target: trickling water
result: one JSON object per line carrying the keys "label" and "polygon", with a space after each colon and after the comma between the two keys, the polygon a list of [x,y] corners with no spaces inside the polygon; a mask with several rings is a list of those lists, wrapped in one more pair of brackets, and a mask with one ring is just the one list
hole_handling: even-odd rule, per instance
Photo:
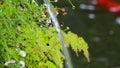
{"label": "trickling water", "polygon": [[70,55],[68,51],[67,47],[65,43],[65,41],[62,34],[60,30],[60,27],[58,23],[59,23],[57,19],[53,10],[52,9],[52,3],[51,5],[50,0],[44,0],[46,6],[50,14],[52,20],[54,24],[54,26],[55,26],[59,36],[62,47],[62,51],[65,58],[65,67],[68,68],[73,68],[71,60]]}

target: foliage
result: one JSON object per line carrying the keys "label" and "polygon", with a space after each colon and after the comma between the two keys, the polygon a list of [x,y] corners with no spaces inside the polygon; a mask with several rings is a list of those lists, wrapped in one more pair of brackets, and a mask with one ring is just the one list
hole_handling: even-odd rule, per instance
{"label": "foliage", "polygon": [[[6,1],[1,1],[0,8],[0,49],[0,68],[4,68],[5,66],[4,64],[9,61],[11,60],[15,60],[16,61],[15,63],[11,63],[6,67],[11,68],[18,68],[22,66],[19,61],[24,61],[25,63],[26,68],[48,68],[46,67],[53,68],[63,68],[63,63],[64,57],[61,52],[61,45],[56,31],[54,27],[51,23],[50,20],[49,15],[44,5],[40,5],[40,6],[37,5],[31,1],[27,0],[4,0]],[[79,37],[75,34],[71,32],[70,31],[66,33],[62,30],[62,32],[65,38],[67,45],[72,47],[73,50],[77,53],[82,50],[83,50],[85,56],[88,60],[89,61],[88,47],[86,42],[82,39],[84,38]],[[22,56],[19,51],[23,51],[27,54],[24,56]]]}

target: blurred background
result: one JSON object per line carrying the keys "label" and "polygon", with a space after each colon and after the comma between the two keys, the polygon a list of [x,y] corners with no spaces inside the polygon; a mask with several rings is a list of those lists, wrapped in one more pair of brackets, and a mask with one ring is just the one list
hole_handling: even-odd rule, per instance
{"label": "blurred background", "polygon": [[[58,2],[53,4],[60,8],[65,8],[65,9],[67,13],[65,14],[62,12],[59,13],[58,18],[60,23],[64,23],[64,26],[61,28],[68,27],[66,26],[70,27],[70,30],[75,33],[84,38],[88,44],[89,45],[89,49],[91,62],[89,64],[87,61],[84,56],[80,53],[80,56],[76,56],[74,52],[71,51],[72,59],[74,67],[75,68],[120,68],[120,15],[115,14],[111,13],[110,12],[103,9],[97,6],[92,5],[90,2],[90,0],[71,0],[72,2],[76,7],[73,11],[72,7],[68,1],[69,0],[58,0]],[[113,0],[117,2],[115,3],[120,3],[120,0]]]}

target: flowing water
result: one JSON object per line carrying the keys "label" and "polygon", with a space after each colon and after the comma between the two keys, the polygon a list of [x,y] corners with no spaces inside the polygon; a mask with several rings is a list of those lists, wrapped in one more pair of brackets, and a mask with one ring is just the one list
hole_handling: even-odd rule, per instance
{"label": "flowing water", "polygon": [[61,30],[59,24],[57,23],[59,23],[53,10],[52,9],[52,5],[49,0],[44,0],[45,4],[45,5],[47,8],[50,14],[50,16],[54,24],[54,26],[55,26],[59,36],[62,47],[62,52],[65,58],[65,67],[68,68],[73,68],[71,60],[70,55],[68,50],[64,39],[62,34],[60,30]]}

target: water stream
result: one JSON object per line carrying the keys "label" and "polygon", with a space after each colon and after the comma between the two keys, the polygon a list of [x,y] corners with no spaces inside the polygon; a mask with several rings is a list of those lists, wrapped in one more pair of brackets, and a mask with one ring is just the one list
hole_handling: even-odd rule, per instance
{"label": "water stream", "polygon": [[52,3],[51,5],[50,0],[44,0],[46,6],[50,14],[50,16],[54,24],[54,26],[55,26],[58,33],[58,37],[59,36],[62,47],[62,52],[65,58],[65,67],[68,68],[73,68],[70,56],[69,52],[64,39],[62,34],[61,31],[60,27],[58,23],[59,23],[53,10],[52,9]]}

